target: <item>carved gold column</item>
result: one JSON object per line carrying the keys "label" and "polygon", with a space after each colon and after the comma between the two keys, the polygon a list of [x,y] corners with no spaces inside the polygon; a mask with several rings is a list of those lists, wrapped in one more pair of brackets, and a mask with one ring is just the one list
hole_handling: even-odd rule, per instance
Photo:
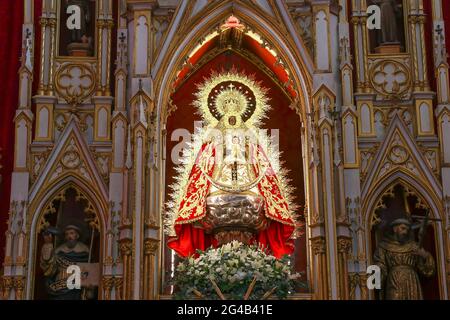
{"label": "carved gold column", "polygon": [[14,282],[13,277],[8,276],[4,276],[3,279],[3,289],[2,293],[3,297],[4,300],[8,300],[10,296],[11,290],[12,290],[14,286]]}
{"label": "carved gold column", "polygon": [[426,19],[426,15],[424,14],[422,0],[409,3],[409,11],[408,20],[410,32],[412,48],[411,47],[414,75],[414,91],[429,91],[429,87],[427,71],[426,49],[425,42],[424,26]]}
{"label": "carved gold column", "polygon": [[132,252],[132,239],[124,239],[120,241],[120,250],[122,258],[123,268],[123,279],[122,296],[124,300],[128,300],[131,298],[132,290]]}
{"label": "carved gold column", "polygon": [[144,285],[143,290],[144,288],[143,298],[146,300],[154,300],[155,298],[154,290],[155,284],[155,279],[154,275],[155,267],[155,258],[156,252],[159,246],[159,240],[150,239],[146,239],[144,245]]}
{"label": "carved gold column", "polygon": [[25,277],[19,276],[20,277],[15,277],[13,281],[13,285],[15,289],[15,300],[23,300],[23,294],[25,286]]}
{"label": "carved gold column", "polygon": [[103,286],[103,299],[106,300],[111,300],[111,292],[113,288],[114,284],[114,278],[110,276],[104,276],[103,279],[102,288]]}
{"label": "carved gold column", "polygon": [[[109,19],[98,19],[97,22],[98,42],[97,47],[97,56],[98,54],[97,63],[97,95],[102,96],[111,96],[110,85],[110,76],[111,54],[111,37],[112,29],[114,25],[113,21]],[[106,44],[106,47],[103,45]]]}
{"label": "carved gold column", "polygon": [[367,278],[368,278],[367,274],[363,273],[360,273],[359,275],[360,283],[359,283],[361,294],[361,300],[368,300],[369,298],[369,292],[367,286]]}
{"label": "carved gold column", "polygon": [[349,299],[352,300],[356,300],[356,289],[359,285],[359,277],[358,273],[351,273],[353,274],[349,274]]}
{"label": "carved gold column", "polygon": [[311,239],[311,245],[314,258],[317,262],[316,265],[317,281],[318,279],[317,288],[317,293],[315,293],[315,299],[322,300],[328,299],[329,295],[328,288],[328,275],[326,253],[326,240],[322,237],[319,237]]}
{"label": "carved gold column", "polygon": [[56,1],[43,1],[43,14],[40,20],[41,30],[41,53],[40,76],[38,95],[42,95],[53,96],[53,79],[54,61],[56,49],[56,25],[57,21],[56,16]]}
{"label": "carved gold column", "polygon": [[368,77],[367,50],[368,52],[367,27],[367,17],[364,9],[364,15],[360,16],[353,12],[353,15],[351,19],[351,22],[353,26],[354,40],[355,58],[357,86],[356,87],[358,93],[366,93],[370,92],[370,87]]}
{"label": "carved gold column", "polygon": [[116,277],[112,280],[114,280],[115,296],[115,300],[122,300],[123,298],[123,278],[119,277]]}
{"label": "carved gold column", "polygon": [[348,268],[347,266],[348,254],[350,253],[352,244],[352,239],[349,237],[338,237],[338,259],[339,275],[340,285],[339,287],[341,291],[340,293],[341,299],[348,300],[349,298]]}
{"label": "carved gold column", "polygon": [[[368,290],[367,285],[367,274],[363,273],[353,273],[348,276],[349,282],[349,299],[354,300],[360,299],[361,300],[368,300],[369,298]],[[358,288],[360,289],[360,293],[359,297],[357,296],[356,291],[357,287]]]}

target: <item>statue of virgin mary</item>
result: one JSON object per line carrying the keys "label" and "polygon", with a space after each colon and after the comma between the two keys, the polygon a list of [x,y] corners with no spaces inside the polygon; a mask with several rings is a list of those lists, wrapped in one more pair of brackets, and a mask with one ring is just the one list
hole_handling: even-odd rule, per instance
{"label": "statue of virgin mary", "polygon": [[198,249],[203,251],[212,246],[216,247],[235,240],[248,244],[258,243],[278,258],[293,252],[294,246],[293,241],[296,228],[295,214],[296,206],[292,200],[292,191],[278,160],[279,156],[265,131],[259,128],[269,108],[267,90],[251,77],[233,70],[228,72],[214,73],[198,87],[195,104],[203,120],[203,127],[194,134],[193,143],[185,150],[182,164],[177,171],[176,183],[172,186],[171,199],[167,204],[166,231],[169,237],[168,246],[183,257],[195,255]]}

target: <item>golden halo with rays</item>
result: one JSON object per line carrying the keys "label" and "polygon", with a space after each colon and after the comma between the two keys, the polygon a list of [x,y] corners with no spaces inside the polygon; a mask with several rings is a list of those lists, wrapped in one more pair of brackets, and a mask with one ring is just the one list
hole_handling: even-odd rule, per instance
{"label": "golden halo with rays", "polygon": [[260,82],[255,80],[254,76],[250,76],[238,71],[234,68],[229,71],[223,71],[221,72],[213,71],[209,78],[204,78],[204,82],[196,86],[198,90],[195,94],[196,99],[193,104],[198,110],[204,121],[206,126],[211,126],[215,127],[219,122],[222,116],[227,112],[224,108],[226,101],[234,100],[240,106],[239,110],[235,110],[240,114],[247,127],[259,127],[267,112],[270,108],[269,99],[267,96],[268,89],[261,86]]}

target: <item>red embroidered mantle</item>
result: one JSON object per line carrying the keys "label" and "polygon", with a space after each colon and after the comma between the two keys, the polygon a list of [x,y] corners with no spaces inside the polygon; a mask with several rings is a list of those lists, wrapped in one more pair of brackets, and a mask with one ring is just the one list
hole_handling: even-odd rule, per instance
{"label": "red embroidered mantle", "polygon": [[[206,200],[211,184],[204,173],[211,176],[214,171],[215,148],[212,143],[206,143],[202,147],[192,168],[181,200],[175,225],[176,237],[170,237],[167,245],[181,256],[185,257],[196,254],[196,250],[205,250],[211,246],[216,246],[217,244],[213,236],[205,233],[201,228],[194,226],[193,222],[201,220],[206,217]],[[281,191],[277,177],[267,157],[260,146],[252,146],[252,167],[257,177],[262,167],[266,170],[264,176],[257,185],[260,195],[264,198],[265,214],[269,221],[269,226],[257,234],[253,240],[270,250],[275,257],[279,258],[286,254],[292,254],[294,247],[291,237],[295,229],[295,223],[289,213],[288,203]]]}

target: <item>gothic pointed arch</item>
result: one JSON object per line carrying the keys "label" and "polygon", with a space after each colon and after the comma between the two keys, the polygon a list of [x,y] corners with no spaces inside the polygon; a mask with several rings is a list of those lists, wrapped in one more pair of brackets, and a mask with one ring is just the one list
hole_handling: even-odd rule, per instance
{"label": "gothic pointed arch", "polygon": [[[269,88],[274,111],[267,117],[275,126],[268,125],[266,129],[280,129],[280,138],[289,141],[282,141],[280,150],[286,150],[286,158],[282,158],[293,176],[289,176],[296,186],[298,196],[297,203],[302,209],[306,207],[305,202],[308,179],[304,179],[304,168],[308,167],[298,155],[303,153],[302,146],[309,143],[309,137],[301,127],[301,122],[307,128],[306,115],[310,111],[312,84],[311,61],[303,59],[299,50],[293,50],[294,40],[275,27],[273,21],[256,9],[240,1],[234,1],[234,5],[229,1],[212,4],[196,15],[195,23],[181,14],[182,6],[172,23],[186,24],[182,28],[183,37],[173,39],[168,48],[164,48],[169,38],[163,46],[155,63],[154,74],[155,109],[159,120],[157,125],[161,126],[159,142],[165,155],[160,164],[163,169],[158,172],[161,186],[170,186],[174,175],[174,165],[171,161],[179,136],[171,136],[176,129],[192,131],[190,127],[195,121],[195,110],[191,107],[192,95],[197,85],[210,76],[211,71],[220,72],[223,65],[225,70],[232,70],[235,66],[249,76],[256,74],[256,79],[261,82],[265,88]],[[296,245],[301,253],[293,257],[293,262],[305,276],[304,280],[308,280],[307,275],[308,253],[306,249],[307,237],[303,229]],[[164,263],[171,271],[177,262],[177,258],[163,246],[162,253]],[[170,271],[168,277],[163,279],[163,294],[169,294],[170,290],[165,284],[170,282]],[[159,197],[162,204],[168,199],[167,192],[168,188]],[[302,216],[306,210],[299,210],[298,214]],[[300,141],[303,133],[304,142]],[[280,15],[275,19],[283,19]],[[200,43],[193,39],[201,39]]]}
{"label": "gothic pointed arch", "polygon": [[28,260],[29,262],[27,280],[28,278],[26,294],[28,298],[43,298],[34,296],[43,292],[42,275],[38,261],[42,244],[42,234],[48,227],[57,228],[61,232],[66,225],[75,225],[79,228],[84,242],[87,243],[91,251],[90,256],[90,262],[98,263],[104,261],[106,256],[105,250],[106,246],[105,239],[106,230],[108,226],[106,226],[104,201],[91,189],[90,185],[76,176],[69,174],[47,189],[45,195],[35,208],[34,214],[29,222],[29,255]]}
{"label": "gothic pointed arch", "polygon": [[52,192],[49,191],[61,185],[64,181],[73,181],[89,195],[98,206],[98,211],[102,225],[106,224],[107,217],[106,216],[108,205],[107,206],[108,193],[104,182],[94,159],[86,144],[85,138],[82,135],[74,117],[65,129],[56,146],[49,155],[47,163],[41,171],[30,191],[29,201],[30,205],[30,213],[29,222],[34,221],[36,217],[32,213],[39,213],[39,208]]}
{"label": "gothic pointed arch", "polygon": [[[427,235],[424,241],[424,247],[433,254],[436,261],[437,270],[435,276],[429,281],[424,279],[422,285],[424,286],[425,296],[431,299],[438,299],[445,296],[446,289],[445,278],[445,253],[444,249],[446,245],[444,225],[445,225],[445,219],[441,202],[436,196],[431,188],[419,181],[412,173],[400,168],[398,168],[380,181],[368,200],[362,212],[366,237],[366,245],[365,249],[369,265],[372,258],[376,245],[381,239],[389,224],[394,220],[400,218],[406,218],[419,224],[427,214],[432,220],[426,228]],[[438,292],[431,288],[440,287]]]}
{"label": "gothic pointed arch", "polygon": [[[260,9],[241,1],[224,1],[212,3],[203,9],[204,14],[198,15],[199,19],[190,19],[189,15],[185,12],[186,8],[181,5],[172,24],[183,26],[181,31],[183,38],[168,34],[156,60],[153,71],[156,87],[154,91],[157,104],[158,115],[164,122],[170,103],[171,90],[166,90],[172,86],[178,75],[196,50],[206,44],[211,37],[230,16],[234,15],[246,28],[246,32],[258,34],[261,46],[275,53],[277,64],[284,66],[288,73],[287,86],[291,85],[298,96],[296,100],[297,107],[301,107],[302,119],[310,108],[310,95],[312,91],[312,62],[303,45],[299,46],[305,50],[293,49],[302,41],[286,29],[284,35],[279,28],[280,24],[276,25],[275,19],[262,15]],[[291,26],[290,18],[284,6],[280,5],[276,8],[279,13],[279,19],[289,19],[287,25]],[[200,44],[193,39],[202,39]]]}
{"label": "gothic pointed arch", "polygon": [[[369,202],[376,198],[375,194],[379,187],[397,175],[401,175],[407,180],[413,182],[413,185],[426,186],[427,192],[430,196],[430,202],[439,206],[442,190],[430,165],[411,136],[406,125],[397,113],[391,122],[390,126],[387,131],[385,138],[372,162],[366,179],[362,185],[362,199],[366,199],[362,204],[362,211],[365,212],[370,208]],[[441,212],[441,208],[437,206],[437,212]]]}

